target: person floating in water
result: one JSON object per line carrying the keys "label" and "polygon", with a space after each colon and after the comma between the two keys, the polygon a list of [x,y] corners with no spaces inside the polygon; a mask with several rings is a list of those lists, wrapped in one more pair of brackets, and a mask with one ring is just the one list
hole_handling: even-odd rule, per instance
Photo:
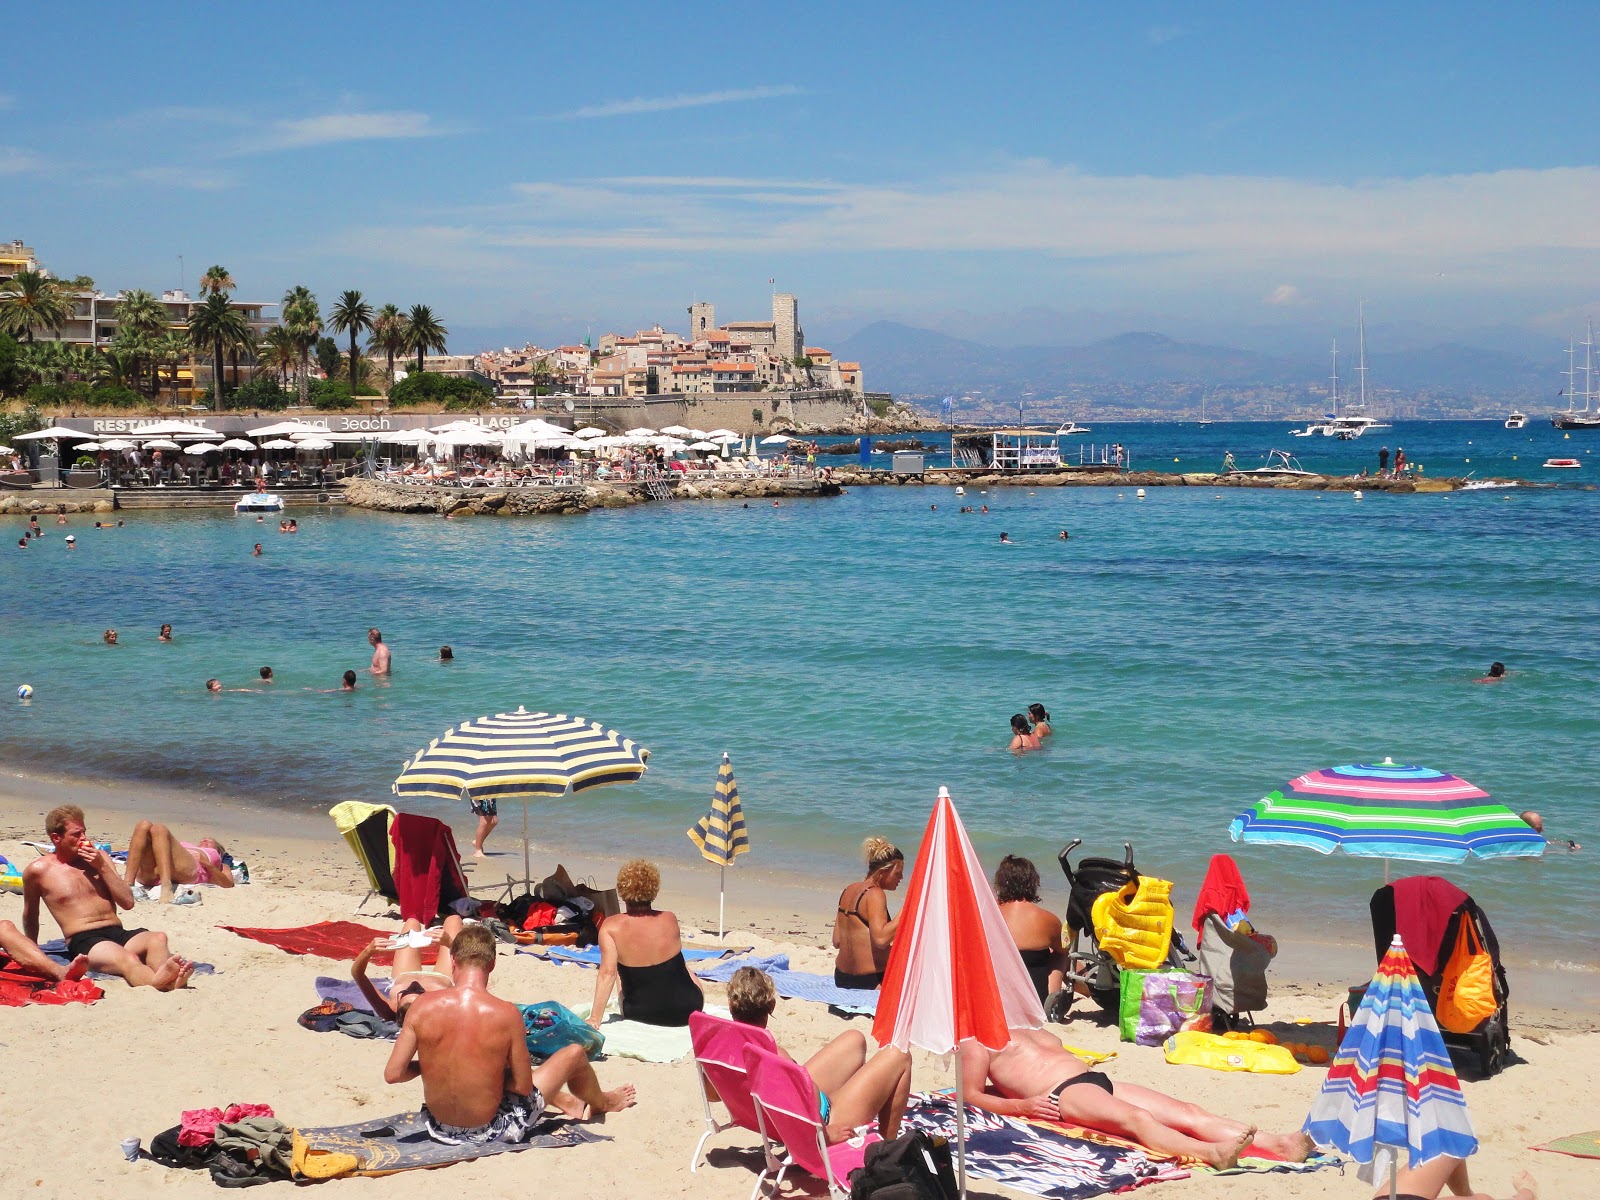
{"label": "person floating in water", "polygon": [[439,657],[440,662],[448,662],[453,661],[454,657],[452,647],[448,645],[440,646]]}
{"label": "person floating in water", "polygon": [[259,669],[259,677],[263,683],[274,683],[274,678],[273,668],[269,666],[264,666]]}
{"label": "person floating in water", "polygon": [[116,629],[107,629],[102,636],[106,645],[118,645],[118,635]]}
{"label": "person floating in water", "polygon": [[1036,737],[1041,739],[1052,734],[1052,728],[1049,723],[1050,715],[1042,704],[1035,702],[1028,705],[1028,715],[1033,723],[1033,732]]}
{"label": "person floating in water", "polygon": [[1058,540],[1070,540],[1070,533],[1065,529],[1060,530]]}
{"label": "person floating in water", "polygon": [[1003,544],[1014,544],[1009,537],[1008,533],[1003,531],[999,536],[999,542]]}
{"label": "person floating in water", "polygon": [[1042,744],[1025,715],[1018,712],[1010,720],[1013,735],[1009,746],[1010,750],[1019,754],[1027,751],[1040,749]]}
{"label": "person floating in water", "polygon": [[1505,665],[1501,662],[1497,661],[1492,663],[1486,675],[1479,677],[1473,681],[1477,683],[1490,683],[1499,682],[1505,679],[1507,673]]}
{"label": "person floating in water", "polygon": [[255,543],[253,551],[253,556],[262,556],[263,552],[262,543]]}
{"label": "person floating in water", "polygon": [[169,623],[165,623],[161,625],[158,635],[158,640],[162,642],[166,642],[170,643],[173,639],[173,626]]}
{"label": "person floating in water", "polygon": [[[1544,836],[1544,824],[1541,814],[1536,811],[1528,810],[1519,814],[1519,818],[1539,835]],[[1548,845],[1555,848],[1563,848],[1571,852],[1575,852],[1581,849],[1581,845],[1573,840],[1546,838]]]}

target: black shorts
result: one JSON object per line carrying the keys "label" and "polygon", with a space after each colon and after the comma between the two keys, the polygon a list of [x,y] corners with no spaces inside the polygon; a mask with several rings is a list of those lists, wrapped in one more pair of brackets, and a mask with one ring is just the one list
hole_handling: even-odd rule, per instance
{"label": "black shorts", "polygon": [[1113,1083],[1105,1073],[1097,1071],[1086,1071],[1060,1083],[1048,1093],[1050,1099],[1058,1102],[1063,1091],[1077,1085],[1089,1085],[1102,1088],[1108,1095],[1113,1093]]}
{"label": "black shorts", "polygon": [[134,937],[147,932],[146,928],[127,929],[119,925],[104,927],[78,932],[67,939],[67,952],[69,956],[74,957],[87,954],[92,947],[103,942],[110,941],[124,947]]}
{"label": "black shorts", "polygon": [[856,974],[844,972],[836,967],[834,973],[834,979],[835,987],[844,990],[873,990],[881,987],[884,979],[884,972],[875,972],[863,974]]}

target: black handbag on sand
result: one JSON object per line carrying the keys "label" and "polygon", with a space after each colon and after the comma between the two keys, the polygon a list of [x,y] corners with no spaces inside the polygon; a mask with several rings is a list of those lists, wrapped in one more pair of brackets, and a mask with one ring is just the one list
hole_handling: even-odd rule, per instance
{"label": "black handbag on sand", "polygon": [[914,1130],[892,1141],[875,1143],[867,1148],[862,1167],[850,1172],[850,1200],[959,1200],[949,1141]]}

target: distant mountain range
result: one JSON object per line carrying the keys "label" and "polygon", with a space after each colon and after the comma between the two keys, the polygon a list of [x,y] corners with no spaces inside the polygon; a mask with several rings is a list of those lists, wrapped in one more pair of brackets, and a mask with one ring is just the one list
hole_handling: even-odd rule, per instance
{"label": "distant mountain range", "polygon": [[[1064,396],[1092,399],[1103,388],[1112,388],[1121,403],[1135,401],[1152,408],[1186,408],[1197,402],[1198,391],[1272,388],[1309,395],[1327,389],[1331,362],[1276,356],[1233,347],[1182,342],[1159,333],[1129,332],[1080,346],[998,347],[892,322],[880,320],[831,345],[835,358],[861,361],[868,388],[916,397],[979,392],[992,396],[1032,393],[1041,399]],[[1368,389],[1384,392],[1417,392],[1466,400],[1552,401],[1563,382],[1554,363],[1541,364],[1515,354],[1446,343],[1425,348],[1385,353],[1368,346]],[[1341,391],[1356,391],[1355,353],[1340,356]]]}

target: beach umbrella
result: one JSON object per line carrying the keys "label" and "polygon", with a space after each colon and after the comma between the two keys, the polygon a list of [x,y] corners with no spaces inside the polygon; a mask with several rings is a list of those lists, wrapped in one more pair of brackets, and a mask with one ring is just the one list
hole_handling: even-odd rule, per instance
{"label": "beach umbrella", "polygon": [[181,450],[180,446],[177,442],[164,438],[155,438],[143,442],[143,448],[149,450]]}
{"label": "beach umbrella", "polygon": [[74,430],[59,426],[52,426],[45,429],[15,435],[14,440],[22,441],[45,440],[53,439],[58,440],[69,439],[73,440],[86,439],[91,436],[82,431]]}
{"label": "beach umbrella", "polygon": [[289,420],[247,430],[249,436],[257,438],[268,437],[284,437],[297,433],[317,433],[326,432],[322,428],[297,420]]}
{"label": "beach umbrella", "polygon": [[655,437],[658,432],[652,428],[644,427],[639,427],[624,431],[624,436],[632,438]]}
{"label": "beach umbrella", "polygon": [[670,425],[662,428],[660,432],[664,434],[681,437],[689,434],[693,432],[686,427],[679,425]]}
{"label": "beach umbrella", "polygon": [[724,428],[721,428],[711,431],[704,436],[708,439],[731,438],[737,439],[740,436],[734,431]]}
{"label": "beach umbrella", "polygon": [[185,438],[207,439],[215,436],[217,432],[192,421],[170,420],[161,420],[144,425],[133,432],[140,437]]}
{"label": "beach umbrella", "polygon": [[698,451],[715,451],[720,448],[718,444],[710,441],[698,441],[691,444],[689,448]]}
{"label": "beach umbrella", "polygon": [[324,438],[305,438],[293,444],[297,450],[324,451],[334,448],[334,443]]}
{"label": "beach umbrella", "polygon": [[685,432],[677,436],[702,440],[707,438],[711,435],[705,431],[697,429],[689,429]]}
{"label": "beach umbrella", "polygon": [[781,434],[774,434],[762,439],[759,445],[786,445],[793,440],[791,437]]}
{"label": "beach umbrella", "polygon": [[255,444],[247,440],[240,438],[231,438],[220,443],[220,448],[243,451],[252,451],[258,448]]}
{"label": "beach umbrella", "polygon": [[703,818],[687,831],[687,836],[699,849],[704,858],[719,865],[719,940],[725,936],[724,909],[726,868],[740,855],[750,850],[749,839],[729,755],[724,751],[718,772],[710,809]]}
{"label": "beach umbrella", "polygon": [[15,452],[10,446],[0,446],[0,454],[11,454]]}
{"label": "beach umbrella", "polygon": [[298,444],[285,438],[278,438],[260,443],[260,449],[272,450],[293,449],[298,448]]}
{"label": "beach umbrella", "polygon": [[611,729],[583,717],[528,711],[520,705],[516,712],[475,718],[451,729],[413,756],[393,785],[394,794],[403,798],[432,798],[446,800],[523,800],[524,886],[531,886],[531,857],[528,830],[527,801],[532,798],[556,798],[595,787],[636,782],[645,771],[649,752]]}
{"label": "beach umbrella", "polygon": [[1382,763],[1338,766],[1305,774],[1272,791],[1230,824],[1229,833],[1235,842],[1309,847],[1327,855],[1338,849],[1355,856],[1437,863],[1460,863],[1470,855],[1484,858],[1540,856],[1547,842],[1504,805],[1464,779],[1421,766],[1397,764],[1387,757]]}
{"label": "beach umbrella", "polygon": [[604,436],[606,431],[596,427],[590,426],[579,429],[574,432],[573,436],[580,438],[587,438]]}
{"label": "beach umbrella", "polygon": [[1415,1168],[1444,1155],[1465,1159],[1478,1148],[1460,1083],[1417,974],[1400,937],[1396,936],[1376,971],[1310,1110],[1303,1129],[1319,1147],[1335,1148],[1361,1164],[1357,1175],[1369,1185],[1386,1173],[1394,1196],[1400,1155],[1404,1151],[1408,1167]]}
{"label": "beach umbrella", "polygon": [[104,440],[100,443],[102,449],[109,451],[118,452],[134,448],[136,443],[123,439],[110,439]]}
{"label": "beach umbrella", "polygon": [[78,451],[97,452],[105,448],[102,443],[90,441],[81,443],[75,448]]}
{"label": "beach umbrella", "polygon": [[185,454],[198,455],[220,451],[221,447],[210,443],[202,442],[197,442],[189,445],[183,448]]}
{"label": "beach umbrella", "polygon": [[709,434],[706,440],[714,442],[720,445],[738,443],[742,444],[743,439],[740,435],[727,432]]}
{"label": "beach umbrella", "polygon": [[964,1196],[966,1187],[964,1163],[965,1128],[960,1046],[969,1037],[998,1052],[1010,1043],[1012,1029],[1038,1029],[1044,1024],[1043,1007],[946,788],[941,787],[920,846],[881,988],[872,1032],[876,1042],[907,1050],[914,1045],[939,1056],[955,1055],[959,1162]]}

